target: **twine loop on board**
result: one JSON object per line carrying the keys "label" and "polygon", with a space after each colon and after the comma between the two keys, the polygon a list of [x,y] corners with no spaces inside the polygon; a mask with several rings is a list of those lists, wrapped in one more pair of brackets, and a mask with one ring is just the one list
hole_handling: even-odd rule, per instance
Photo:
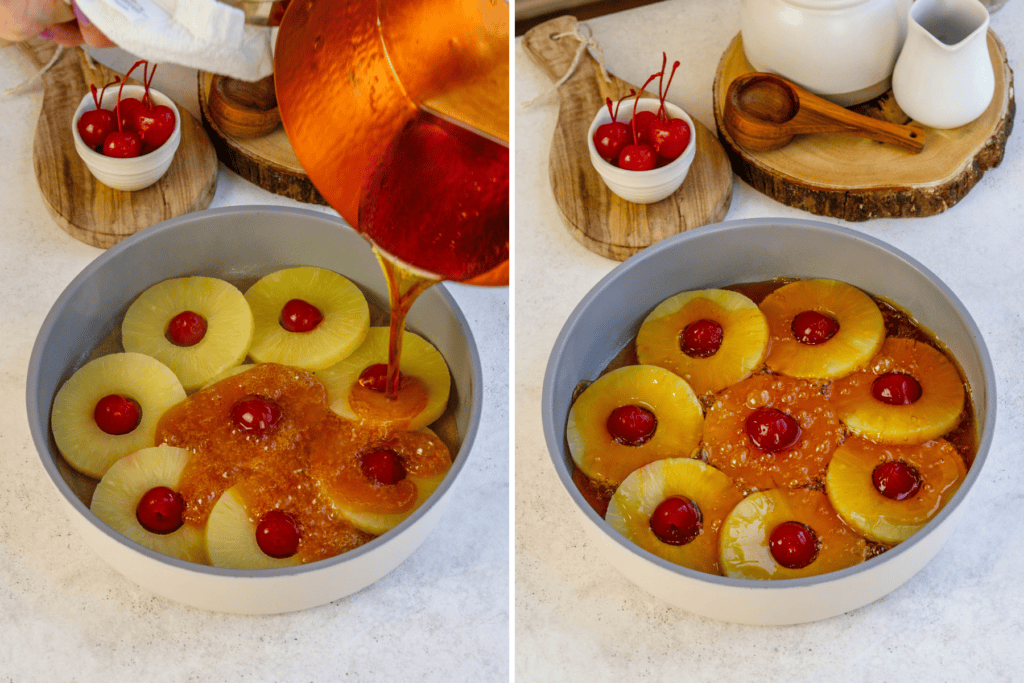
{"label": "twine loop on board", "polygon": [[[603,52],[599,44],[593,38],[589,26],[577,23],[572,30],[550,36],[554,40],[570,37],[575,37],[579,42],[574,58],[568,69],[551,88],[538,96],[521,104],[522,108],[527,108],[552,94],[573,75],[585,51],[589,48],[596,52],[598,64],[603,78],[606,82],[610,82],[610,78],[604,64]],[[586,35],[582,30],[583,26],[587,28]]]}

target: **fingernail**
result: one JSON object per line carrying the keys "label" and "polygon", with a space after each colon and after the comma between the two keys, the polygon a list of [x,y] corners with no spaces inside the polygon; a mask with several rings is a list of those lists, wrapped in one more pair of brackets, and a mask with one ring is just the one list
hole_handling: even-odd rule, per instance
{"label": "fingernail", "polygon": [[80,24],[86,25],[90,25],[92,23],[90,21],[79,8],[76,3],[72,2],[72,6],[74,13]]}
{"label": "fingernail", "polygon": [[54,37],[54,33],[49,29],[45,29],[37,36],[46,40],[52,40]]}

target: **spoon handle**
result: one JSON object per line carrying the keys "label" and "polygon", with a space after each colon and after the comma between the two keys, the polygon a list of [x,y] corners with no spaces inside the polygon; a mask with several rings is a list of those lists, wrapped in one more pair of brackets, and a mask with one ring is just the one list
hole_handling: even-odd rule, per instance
{"label": "spoon handle", "polygon": [[901,125],[879,120],[853,112],[816,95],[794,84],[788,83],[799,95],[800,111],[791,131],[795,133],[839,133],[862,137],[889,144],[914,153],[920,153],[924,147],[925,131],[920,125]]}

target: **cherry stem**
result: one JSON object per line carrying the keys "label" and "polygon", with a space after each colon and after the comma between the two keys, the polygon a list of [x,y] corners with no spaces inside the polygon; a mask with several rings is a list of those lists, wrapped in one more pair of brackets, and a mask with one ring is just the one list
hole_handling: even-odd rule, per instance
{"label": "cherry stem", "polygon": [[613,113],[612,118],[614,123],[617,119],[617,115],[622,102],[628,98],[636,95],[636,91],[631,88],[629,94],[624,96],[618,100],[615,108],[615,112]]}
{"label": "cherry stem", "polygon": [[144,97],[148,107],[152,108],[153,106],[152,100],[150,94],[150,88],[152,81],[155,77],[155,73],[157,66],[155,63],[151,72],[149,72],[149,77],[145,84],[146,85],[146,89]]}
{"label": "cherry stem", "polygon": [[640,94],[637,94],[634,104],[633,113],[633,117],[631,121],[631,125],[633,133],[633,144],[639,144],[639,142],[636,130],[636,122],[637,107],[640,97],[640,95],[652,81],[661,74],[656,73],[649,77],[649,78],[640,89]]}
{"label": "cherry stem", "polygon": [[91,93],[93,97],[95,105],[97,110],[101,108],[98,96],[98,92],[96,87],[93,83],[90,86]]}
{"label": "cherry stem", "polygon": [[666,86],[664,95],[662,96],[661,103],[661,107],[660,111],[664,111],[664,104],[675,73],[680,64],[679,60],[673,63],[673,68]]}
{"label": "cherry stem", "polygon": [[615,114],[612,107],[612,101],[610,97],[606,97],[606,105],[609,111],[610,116],[612,117],[612,122],[616,121],[615,120]]}
{"label": "cherry stem", "polygon": [[117,103],[115,107],[116,117],[118,121],[118,130],[123,133],[123,126],[120,114],[120,107],[122,94],[124,85],[127,81],[131,73],[139,66],[145,63],[145,60],[139,60],[131,67],[125,75],[125,78],[121,82],[118,93]]}
{"label": "cherry stem", "polygon": [[662,87],[664,80],[664,74],[667,64],[667,53],[663,52],[663,64],[659,79],[659,97],[660,105],[656,115],[661,118],[664,112],[664,96],[662,93]]}

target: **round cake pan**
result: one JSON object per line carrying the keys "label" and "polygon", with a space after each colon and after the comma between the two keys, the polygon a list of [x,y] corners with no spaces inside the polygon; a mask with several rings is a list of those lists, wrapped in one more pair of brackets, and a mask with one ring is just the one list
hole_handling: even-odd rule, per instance
{"label": "round cake pan", "polygon": [[[590,538],[607,560],[630,580],[665,601],[699,615],[734,623],[773,625],[803,623],[832,617],[871,603],[898,588],[928,563],[952,534],[971,489],[982,474],[994,429],[996,414],[996,383],[990,357],[979,329],[955,294],[924,266],[906,254],[872,237],[817,221],[767,218],[726,222],[677,235],[648,248],[616,267],[587,294],[567,320],[555,343],[546,370],[542,390],[543,429],[554,468]],[[777,581],[753,581],[705,574],[675,565],[635,546],[616,532],[589,506],[571,479],[572,465],[565,438],[566,421],[577,384],[596,379],[612,360],[634,338],[644,318],[656,304],[678,292],[773,279],[780,276],[838,279],[898,304],[948,347],[959,363],[970,386],[979,439],[977,455],[961,487],[943,510],[918,533],[885,553],[854,567],[816,577]]]}
{"label": "round cake pan", "polygon": [[380,267],[367,241],[336,217],[301,209],[249,206],[191,213],[147,228],[104,252],[71,282],[52,307],[39,332],[30,358],[27,387],[27,409],[31,432],[43,466],[66,505],[69,517],[98,555],[126,577],[157,594],[202,609],[232,613],[261,614],[288,612],[321,605],[354,593],[383,577],[407,558],[438,523],[471,450],[480,419],[482,404],[480,359],[468,323],[452,297],[443,287],[431,287],[417,301],[408,315],[407,328],[430,340],[446,359],[453,379],[449,407],[457,427],[460,442],[449,474],[427,502],[394,529],[356,549],[333,558],[289,568],[266,570],[235,570],[198,565],[159,554],[124,537],[99,520],[87,507],[88,486],[66,465],[53,440],[50,427],[51,406],[56,391],[119,324],[131,301],[149,286],[166,279],[188,275],[207,275],[237,282],[252,281],[274,271],[291,266],[318,266],[338,272],[357,284],[370,302],[386,312],[388,308],[387,286]]}

